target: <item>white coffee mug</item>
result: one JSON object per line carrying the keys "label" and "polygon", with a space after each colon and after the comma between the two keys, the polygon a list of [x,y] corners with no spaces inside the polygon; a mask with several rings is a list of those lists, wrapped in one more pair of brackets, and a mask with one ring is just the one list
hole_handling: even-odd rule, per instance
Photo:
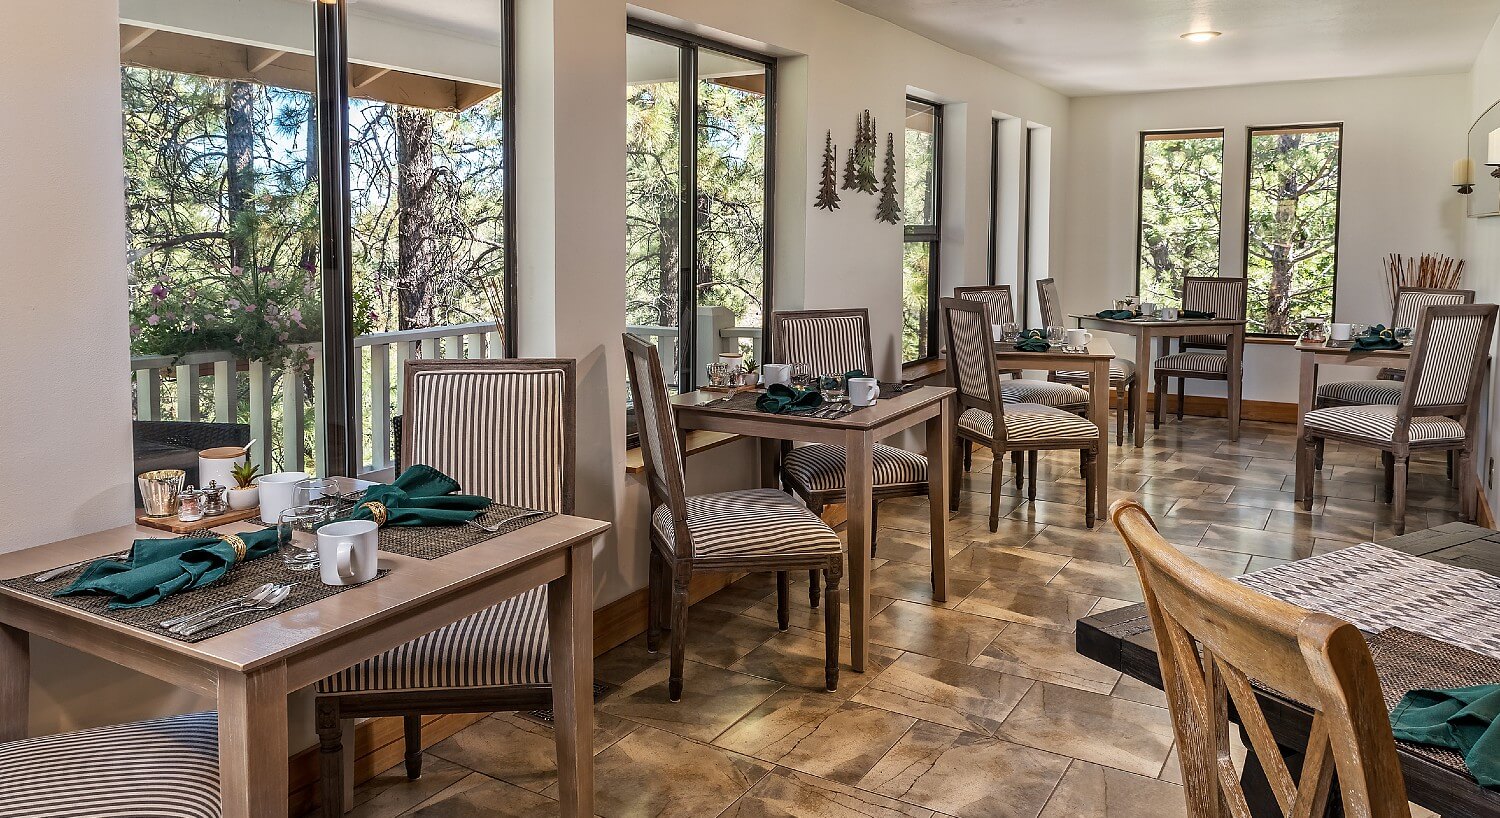
{"label": "white coffee mug", "polygon": [[761,366],[762,385],[769,386],[775,384],[790,384],[792,366],[788,364],[767,363]]}
{"label": "white coffee mug", "polygon": [[1152,302],[1142,302],[1139,304],[1139,308],[1141,315],[1150,316],[1156,313],[1158,308],[1156,303]]}
{"label": "white coffee mug", "polygon": [[376,577],[378,566],[378,527],[375,522],[368,520],[346,520],[325,525],[318,529],[317,540],[320,578],[326,585],[350,585],[370,581]]}
{"label": "white coffee mug", "polygon": [[1005,340],[1004,324],[993,324],[992,327],[993,340],[996,342],[1001,342]]}
{"label": "white coffee mug", "polygon": [[298,471],[268,474],[261,477],[258,482],[260,489],[260,508],[261,520],[274,524],[279,519],[282,512],[293,505],[294,486],[297,482],[308,478],[308,473]]}
{"label": "white coffee mug", "polygon": [[877,379],[873,378],[858,377],[848,379],[848,395],[851,405],[858,407],[871,406],[877,402],[879,393],[879,384]]}
{"label": "white coffee mug", "polygon": [[1352,331],[1352,327],[1350,323],[1331,323],[1330,336],[1331,340],[1340,341],[1348,341],[1351,337]]}
{"label": "white coffee mug", "polygon": [[1065,342],[1068,346],[1076,348],[1086,348],[1092,341],[1092,333],[1085,329],[1068,329],[1065,334]]}
{"label": "white coffee mug", "polygon": [[1158,317],[1164,320],[1171,321],[1179,320],[1180,312],[1178,308],[1172,307],[1160,307]]}

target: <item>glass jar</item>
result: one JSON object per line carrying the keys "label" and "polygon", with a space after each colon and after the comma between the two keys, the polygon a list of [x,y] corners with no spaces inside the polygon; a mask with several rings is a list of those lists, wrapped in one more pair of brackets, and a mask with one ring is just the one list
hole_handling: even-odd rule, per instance
{"label": "glass jar", "polygon": [[192,486],[188,486],[178,494],[177,503],[178,510],[177,515],[180,522],[194,522],[202,519],[204,515],[202,494]]}

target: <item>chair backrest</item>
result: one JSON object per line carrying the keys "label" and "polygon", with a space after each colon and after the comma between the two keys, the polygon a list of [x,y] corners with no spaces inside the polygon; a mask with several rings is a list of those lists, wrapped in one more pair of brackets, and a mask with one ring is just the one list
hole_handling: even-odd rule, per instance
{"label": "chair backrest", "polygon": [[856,369],[874,376],[874,365],[868,309],[778,311],[772,313],[773,357],[775,363],[804,363],[809,365],[813,376],[840,375]]}
{"label": "chair backrest", "polygon": [[1471,290],[1402,287],[1398,289],[1390,327],[1416,328],[1423,308],[1436,305],[1473,304],[1475,299],[1475,292]]}
{"label": "chair backrest", "polygon": [[1048,327],[1059,326],[1065,326],[1064,315],[1054,277],[1037,280],[1037,287],[1040,307],[1044,325]]}
{"label": "chair backrest", "polygon": [[[1219,318],[1241,319],[1246,317],[1247,282],[1245,278],[1200,277],[1188,276],[1183,279],[1183,308],[1214,313]],[[1226,348],[1231,336],[1227,334],[1188,336],[1181,341],[1183,346]]]}
{"label": "chair backrest", "polygon": [[574,511],[576,454],[576,361],[561,359],[495,359],[449,360],[412,360],[406,364],[402,446],[402,463],[429,465],[459,481],[463,491],[487,496],[499,503],[566,514]]}
{"label": "chair backrest", "polygon": [[989,286],[960,287],[954,288],[954,297],[971,300],[985,301],[990,307],[990,317],[996,324],[1011,323],[1015,321],[1010,285],[993,285]]}
{"label": "chair backrest", "polygon": [[[1112,518],[1134,559],[1153,627],[1164,687],[1173,721],[1190,815],[1209,817],[1250,814],[1230,756],[1229,713],[1231,705],[1263,767],[1284,815],[1322,815],[1336,770],[1346,814],[1379,818],[1409,817],[1401,770],[1378,678],[1364,636],[1351,624],[1263,595],[1203,568],[1169,544],[1157,531],[1148,513],[1134,501],[1120,500],[1111,507]],[[1251,678],[1313,710],[1313,724],[1299,783],[1290,775],[1251,684]]]}
{"label": "chair backrest", "polygon": [[664,505],[669,509],[674,527],[676,552],[680,557],[691,558],[692,545],[686,526],[685,484],[682,453],[657,347],[626,332],[623,336],[627,369],[645,468],[646,480],[652,513]]}
{"label": "chair backrest", "polygon": [[944,298],[940,300],[948,359],[948,384],[956,389],[959,414],[969,408],[978,408],[991,413],[994,421],[994,436],[999,443],[1004,441],[1003,405],[994,354],[993,333],[988,302],[959,298]]}
{"label": "chair backrest", "polygon": [[1398,441],[1408,433],[1409,421],[1415,415],[1464,416],[1466,428],[1471,429],[1477,414],[1479,389],[1482,385],[1485,363],[1494,329],[1498,307],[1490,304],[1432,305],[1422,310],[1416,328],[1414,345],[1399,405]]}

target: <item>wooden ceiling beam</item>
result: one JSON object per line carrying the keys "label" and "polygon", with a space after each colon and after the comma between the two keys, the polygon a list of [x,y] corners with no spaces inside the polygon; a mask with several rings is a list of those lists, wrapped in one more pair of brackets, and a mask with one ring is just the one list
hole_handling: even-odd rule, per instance
{"label": "wooden ceiling beam", "polygon": [[246,46],[246,66],[250,73],[255,74],[270,66],[279,58],[289,52],[286,51],[253,46]]}
{"label": "wooden ceiling beam", "polygon": [[389,73],[392,69],[366,65],[350,64],[351,87],[355,90],[362,89]]}
{"label": "wooden ceiling beam", "polygon": [[159,30],[151,28],[126,24],[121,24],[120,29],[120,46],[122,57]]}

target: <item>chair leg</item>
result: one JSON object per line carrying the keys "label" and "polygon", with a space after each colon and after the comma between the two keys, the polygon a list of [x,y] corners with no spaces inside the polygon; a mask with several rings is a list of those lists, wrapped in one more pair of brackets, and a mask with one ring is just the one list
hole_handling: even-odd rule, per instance
{"label": "chair leg", "polygon": [[1383,494],[1383,498],[1384,502],[1389,503],[1393,502],[1394,476],[1394,454],[1382,451],[1381,456],[1384,473]]}
{"label": "chair leg", "polygon": [[[962,491],[961,476],[962,472],[961,455],[962,445],[968,441],[959,438],[955,435],[950,452],[950,511],[955,512],[959,510]],[[999,469],[1001,464],[997,461],[994,465],[994,469]]]}
{"label": "chair leg", "polygon": [[962,443],[962,469],[966,472],[971,471],[972,467],[972,462],[973,446],[972,441],[964,440]]}
{"label": "chair leg", "polygon": [[320,744],[319,751],[321,815],[325,818],[337,818],[344,814],[343,781],[343,734],[338,701],[329,699],[319,699],[316,703],[316,727]]}
{"label": "chair leg", "polygon": [[1454,461],[1455,457],[1455,450],[1448,450],[1446,453],[1446,474],[1448,479],[1453,486],[1459,484],[1455,479]]}
{"label": "chair leg", "polygon": [[1459,494],[1460,520],[1472,523],[1477,519],[1478,492],[1479,488],[1473,462],[1473,455],[1470,449],[1466,448],[1456,451],[1450,450],[1450,454],[1457,454],[1457,483]]}
{"label": "chair leg", "polygon": [[1315,472],[1312,466],[1315,459],[1316,449],[1322,439],[1309,436],[1305,434],[1299,442],[1298,451],[1298,466],[1297,471],[1299,479],[1295,482],[1300,485],[1300,493],[1298,499],[1302,502],[1304,511],[1311,511],[1315,480]]}
{"label": "chair leg", "polygon": [[1128,431],[1133,432],[1135,425],[1138,421],[1136,402],[1136,391],[1139,387],[1139,378],[1131,382],[1128,391],[1128,402],[1127,411]]}
{"label": "chair leg", "polygon": [[[989,529],[992,534],[998,531],[998,515],[1000,491],[1003,483],[1003,476],[998,468],[992,470],[989,518]],[[1002,459],[997,452],[996,463],[1002,463]],[[1017,468],[1018,474],[1021,469]]]}
{"label": "chair leg", "polygon": [[1128,389],[1122,385],[1120,389],[1116,390],[1115,397],[1117,402],[1116,411],[1116,445],[1124,445],[1129,401],[1127,397]]}
{"label": "chair leg", "polygon": [[1186,378],[1177,378],[1177,396],[1176,415],[1178,422],[1184,419],[1185,393],[1185,388]]}
{"label": "chair leg", "polygon": [[786,631],[789,627],[789,575],[787,571],[776,571],[776,580],[777,613],[779,630]]}
{"label": "chair leg", "polygon": [[1027,453],[1027,465],[1028,479],[1027,491],[1029,500],[1036,500],[1037,479],[1038,451],[1032,450]]}
{"label": "chair leg", "polygon": [[1097,457],[1094,451],[1090,449],[1083,449],[1081,453],[1081,461],[1085,469],[1086,527],[1093,529],[1097,516],[1095,482],[1099,477],[1097,473]]}
{"label": "chair leg", "polygon": [[1394,483],[1393,514],[1395,518],[1395,532],[1398,536],[1405,533],[1405,518],[1407,499],[1408,456],[1396,456],[1394,460]]}
{"label": "chair leg", "polygon": [[874,499],[871,504],[871,518],[870,531],[871,548],[870,555],[872,559],[876,556],[879,529],[878,516],[880,501],[879,499]]}
{"label": "chair leg", "polygon": [[839,677],[840,623],[840,606],[841,596],[840,585],[842,566],[838,565],[838,570],[825,570],[826,583],[824,616],[825,620],[825,689],[831,692],[837,690]]}
{"label": "chair leg", "polygon": [[648,591],[648,619],[646,637],[648,653],[656,653],[659,649],[661,636],[666,624],[664,586],[667,581],[667,570],[665,566],[665,559],[656,548],[654,544],[649,544]]}
{"label": "chair leg", "polygon": [[688,608],[688,596],[690,576],[674,576],[671,594],[671,624],[669,670],[669,700],[675,702],[680,701],[682,695]]}
{"label": "chair leg", "polygon": [[1317,443],[1315,461],[1315,468],[1320,471],[1323,467],[1324,463],[1325,447],[1325,439],[1319,438]]}
{"label": "chair leg", "polygon": [[[816,609],[819,605],[820,589],[819,572],[816,568],[809,571],[809,599],[810,607]],[[821,517],[823,506],[820,505],[815,508],[811,509]]]}
{"label": "chair leg", "polygon": [[1016,485],[1018,490],[1024,488],[1025,482],[1025,477],[1024,456],[1022,451],[1016,450],[1011,453],[1012,463],[1016,473]]}
{"label": "chair leg", "polygon": [[421,776],[422,756],[422,746],[421,742],[422,726],[421,715],[406,714],[403,719],[405,750],[405,767],[408,780],[417,780]]}
{"label": "chair leg", "polygon": [[1155,374],[1155,387],[1153,405],[1153,429],[1159,429],[1161,424],[1163,409],[1164,396],[1166,388],[1166,376],[1161,374]]}

